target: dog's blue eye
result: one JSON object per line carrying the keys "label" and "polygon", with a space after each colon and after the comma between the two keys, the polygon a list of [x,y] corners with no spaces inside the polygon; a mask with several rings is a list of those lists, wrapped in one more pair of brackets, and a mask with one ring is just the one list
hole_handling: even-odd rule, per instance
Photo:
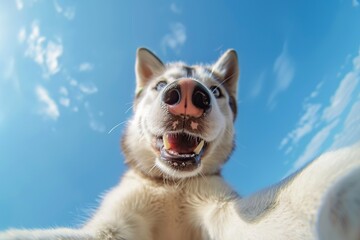
{"label": "dog's blue eye", "polygon": [[160,91],[167,85],[167,82],[165,81],[161,81],[157,83],[155,87],[155,90]]}
{"label": "dog's blue eye", "polygon": [[222,97],[222,93],[219,87],[215,86],[211,86],[210,89],[212,93],[213,93],[216,98],[218,98]]}

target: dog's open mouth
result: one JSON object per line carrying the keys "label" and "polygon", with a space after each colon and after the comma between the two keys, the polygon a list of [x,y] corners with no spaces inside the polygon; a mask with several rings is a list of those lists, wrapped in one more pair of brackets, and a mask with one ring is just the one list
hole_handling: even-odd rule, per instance
{"label": "dog's open mouth", "polygon": [[160,137],[156,137],[156,149],[159,150],[161,160],[163,161],[171,167],[177,170],[187,171],[191,171],[195,169],[199,166],[201,162],[201,158],[206,148],[207,144],[203,139],[184,133],[167,133]]}

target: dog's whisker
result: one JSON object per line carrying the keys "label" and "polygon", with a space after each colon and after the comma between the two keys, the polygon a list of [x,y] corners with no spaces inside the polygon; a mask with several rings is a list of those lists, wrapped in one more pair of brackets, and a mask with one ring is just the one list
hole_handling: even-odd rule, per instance
{"label": "dog's whisker", "polygon": [[149,174],[157,167],[156,164],[153,164],[153,165],[149,170],[148,172]]}
{"label": "dog's whisker", "polygon": [[134,105],[133,104],[125,111],[125,115],[127,113],[132,109],[133,109]]}
{"label": "dog's whisker", "polygon": [[127,122],[128,121],[124,121],[122,122],[121,122],[117,124],[109,130],[108,134],[109,134],[113,131],[118,127],[123,124]]}

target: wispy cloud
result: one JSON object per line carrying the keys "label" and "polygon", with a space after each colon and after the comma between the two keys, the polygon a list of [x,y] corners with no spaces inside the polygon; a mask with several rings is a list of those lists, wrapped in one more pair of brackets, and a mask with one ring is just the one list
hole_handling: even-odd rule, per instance
{"label": "wispy cloud", "polygon": [[40,36],[40,28],[39,26],[35,21],[32,25],[31,29],[32,29],[30,34],[27,40],[27,48],[25,52],[25,55],[33,59],[33,60],[41,66],[44,62],[44,55],[45,53],[43,45],[45,38],[46,37]]}
{"label": "wispy cloud", "polygon": [[25,55],[31,58],[38,64],[43,68],[45,77],[58,73],[60,69],[59,59],[63,52],[63,47],[60,38],[55,42],[51,41],[47,41],[45,37],[40,35],[40,27],[35,21],[32,25],[32,29],[30,34],[27,39],[27,48],[25,52]]}
{"label": "wispy cloud", "polygon": [[[30,27],[22,27],[19,31],[17,36],[19,43],[23,44],[25,50],[24,55],[36,63],[41,69],[44,78],[50,78],[57,74],[63,76],[54,81],[47,82],[50,90],[57,86],[58,91],[52,92],[47,90],[44,86],[38,85],[35,89],[35,94],[38,100],[39,108],[39,114],[48,119],[55,120],[59,119],[61,111],[68,111],[74,113],[79,112],[83,107],[87,113],[87,120],[91,129],[98,132],[103,132],[107,129],[101,121],[101,114],[94,114],[90,108],[90,104],[84,105],[89,95],[95,94],[99,91],[97,86],[93,83],[88,81],[83,81],[81,73],[78,80],[74,78],[61,58],[63,54],[64,50],[61,38],[52,38],[45,35],[41,30],[38,22],[34,21]],[[94,68],[94,64],[87,62],[82,62],[75,70],[82,72],[92,71]],[[65,8],[54,2],[55,9],[63,14],[66,13]],[[9,75],[11,69],[11,74],[16,73],[13,69],[15,65],[15,61],[10,61],[9,70]]]}
{"label": "wispy cloud", "polygon": [[285,155],[289,154],[293,150],[300,140],[313,131],[318,124],[319,119],[321,114],[320,112],[322,105],[318,103],[310,102],[317,97],[323,84],[323,81],[318,84],[308,97],[306,97],[303,103],[303,111],[302,115],[299,119],[294,129],[288,133],[286,137],[284,137],[280,143],[279,148],[280,150],[285,149],[286,145]]}
{"label": "wispy cloud", "polygon": [[345,119],[344,126],[341,132],[335,135],[333,145],[329,148],[333,149],[337,149],[341,147],[347,146],[359,141],[360,139],[360,96],[359,94],[357,102],[352,106],[348,114]]}
{"label": "wispy cloud", "polygon": [[24,4],[22,0],[15,0],[16,7],[19,11],[23,9],[24,8]]}
{"label": "wispy cloud", "polygon": [[358,7],[359,5],[359,1],[357,0],[352,0],[352,3],[353,7]]}
{"label": "wispy cloud", "polygon": [[103,115],[103,113],[98,114],[98,116],[94,115],[94,114],[91,108],[89,103],[87,102],[86,101],[84,105],[89,117],[89,125],[92,130],[97,132],[104,133],[106,130],[106,126],[101,122],[96,118]]}
{"label": "wispy cloud", "polygon": [[352,95],[357,86],[359,82],[360,66],[360,51],[359,55],[354,58],[353,63],[353,70],[346,74],[344,78],[341,81],[335,93],[331,98],[329,106],[324,110],[322,118],[327,121],[330,121],[340,116],[348,105],[352,97]]}
{"label": "wispy cloud", "polygon": [[79,88],[82,93],[90,95],[91,94],[97,93],[98,91],[98,89],[95,84],[91,83],[86,83],[88,84],[82,83],[80,85],[79,83]]}
{"label": "wispy cloud", "polygon": [[259,96],[263,88],[263,86],[266,74],[264,73],[266,72],[262,72],[255,82],[255,83],[251,91],[250,92],[250,96],[251,98],[255,98]]}
{"label": "wispy cloud", "polygon": [[324,143],[327,139],[329,136],[331,131],[338,125],[339,121],[337,120],[332,122],[326,126],[314,135],[315,136],[311,139],[304,152],[294,163],[292,171],[294,171],[305,165],[307,163],[312,160],[319,154],[320,154],[320,150]]}
{"label": "wispy cloud", "polygon": [[[305,98],[305,105],[304,113],[297,123],[296,128],[289,133],[281,142],[279,148],[283,149],[287,146],[285,154],[291,151],[296,145],[305,135],[312,134],[313,136],[309,143],[307,144],[303,153],[296,160],[291,171],[294,171],[311,160],[324,150],[324,144],[327,140],[327,146],[331,145],[330,149],[346,146],[360,140],[360,96],[359,92],[360,70],[360,50],[358,55],[353,58],[352,67],[348,73],[340,80],[337,88],[329,100],[329,104],[320,112],[321,108],[320,104],[312,102],[317,95],[323,83],[319,83],[315,90],[311,93],[309,97]],[[333,128],[338,127],[341,131],[334,136]],[[353,93],[357,92],[357,96]]]}
{"label": "wispy cloud", "polygon": [[26,40],[26,30],[23,26],[23,28],[21,28],[18,34],[18,40],[21,44],[22,43]]}
{"label": "wispy cloud", "polygon": [[88,62],[83,62],[85,63],[81,63],[79,66],[79,71],[82,72],[87,72],[92,71],[94,67],[93,64],[92,64]]}
{"label": "wispy cloud", "polygon": [[312,92],[311,93],[308,98],[305,99],[305,102],[308,102],[314,98],[317,97],[320,91],[320,90],[324,83],[324,81],[320,81],[322,82],[318,83],[314,91]]}
{"label": "wispy cloud", "polygon": [[16,0],[14,1],[16,6],[17,10],[21,11],[22,10],[25,8],[25,4],[26,6],[30,6],[30,7],[34,5],[34,4],[38,2],[38,0]]}
{"label": "wispy cloud", "polygon": [[69,93],[66,87],[62,86],[59,88],[59,93],[64,96],[68,96],[69,94]]}
{"label": "wispy cloud", "polygon": [[59,101],[60,104],[65,107],[69,107],[70,105],[70,99],[66,97],[61,97]]}
{"label": "wispy cloud", "polygon": [[[304,107],[304,113],[299,120],[297,124],[295,129],[290,132],[281,142],[279,148],[279,149],[283,149],[286,145],[287,146],[291,147],[295,145],[305,136],[311,132],[314,128],[319,118],[319,111],[321,108],[321,104],[306,104]],[[291,150],[287,150],[286,152],[287,154],[291,152]]]}
{"label": "wispy cloud", "polygon": [[63,7],[55,0],[54,1],[54,7],[57,13],[58,13],[62,15],[67,19],[69,20],[73,20],[75,16],[75,8],[73,7]]}
{"label": "wispy cloud", "polygon": [[295,70],[294,64],[291,58],[288,53],[287,44],[285,43],[282,50],[281,54],[279,55],[275,61],[273,68],[276,78],[275,86],[269,97],[268,104],[269,108],[272,109],[276,106],[276,99],[277,95],[286,90],[289,86],[294,78]]}
{"label": "wispy cloud", "polygon": [[39,85],[38,85],[35,90],[36,95],[42,106],[40,109],[39,113],[45,117],[53,120],[57,120],[59,118],[60,114],[57,104],[55,102],[50,96],[47,90],[43,87]]}
{"label": "wispy cloud", "polygon": [[56,74],[60,69],[58,58],[62,55],[63,51],[63,47],[61,43],[59,43],[49,42],[46,49],[45,54],[46,52],[46,64],[48,71],[49,74],[52,75]]}
{"label": "wispy cloud", "polygon": [[185,43],[187,39],[186,30],[186,28],[182,23],[178,22],[179,23],[171,24],[170,27],[171,32],[165,35],[162,39],[162,40],[161,44],[164,52],[166,53],[166,50],[169,48],[177,53],[179,52],[181,48]]}
{"label": "wispy cloud", "polygon": [[176,14],[181,14],[182,13],[182,9],[175,3],[171,3],[170,8],[171,11]]}

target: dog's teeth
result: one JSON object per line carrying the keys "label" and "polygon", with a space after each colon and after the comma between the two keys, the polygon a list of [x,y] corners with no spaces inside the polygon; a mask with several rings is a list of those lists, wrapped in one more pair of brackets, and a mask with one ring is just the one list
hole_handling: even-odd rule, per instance
{"label": "dog's teeth", "polygon": [[201,141],[195,149],[194,152],[195,154],[199,154],[202,149],[204,145],[204,140],[201,140]]}
{"label": "dog's teeth", "polygon": [[164,148],[167,150],[171,149],[170,148],[170,144],[168,140],[168,135],[166,134],[164,134],[163,139]]}

